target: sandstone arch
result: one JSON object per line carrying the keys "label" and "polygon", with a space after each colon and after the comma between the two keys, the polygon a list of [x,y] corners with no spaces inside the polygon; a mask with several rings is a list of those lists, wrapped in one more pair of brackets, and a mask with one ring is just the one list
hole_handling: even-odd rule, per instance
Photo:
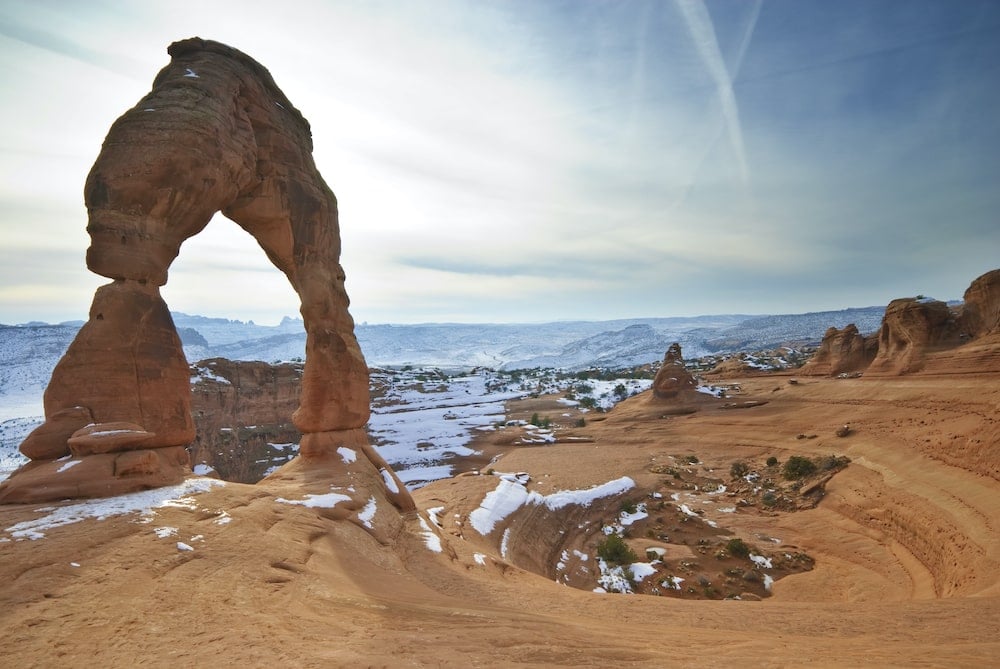
{"label": "sandstone arch", "polygon": [[[310,125],[277,86],[266,69],[250,57],[223,44],[192,37],[169,46],[171,61],[155,78],[151,91],[113,124],[84,186],[91,243],[86,255],[89,270],[113,280],[96,291],[88,321],[55,369],[44,398],[46,422],[26,439],[21,450],[34,460],[0,488],[0,502],[112,494],[175,482],[187,472],[183,447],[194,438],[187,364],[169,312],[159,292],[184,241],[203,230],[215,213],[222,212],[254,237],[273,264],[284,273],[299,297],[307,338],[300,404],[292,419],[303,435],[302,454],[308,458],[328,457],[343,442],[363,449],[376,469],[386,471],[389,498],[402,508],[412,504],[403,487],[363,436],[369,413],[368,369],[354,334],[344,283],[336,198],[313,163]],[[55,476],[43,463],[66,455],[89,456],[72,477]]]}

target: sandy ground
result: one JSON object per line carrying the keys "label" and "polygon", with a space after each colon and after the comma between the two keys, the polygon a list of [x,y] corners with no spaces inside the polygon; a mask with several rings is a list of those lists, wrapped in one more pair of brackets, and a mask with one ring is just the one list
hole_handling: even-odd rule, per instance
{"label": "sandy ground", "polygon": [[[150,524],[140,523],[136,514],[89,520],[48,530],[44,539],[0,542],[0,655],[8,667],[115,667],[276,666],[290,667],[701,666],[994,667],[1000,655],[1000,389],[996,375],[963,375],[844,380],[761,377],[743,380],[739,401],[768,401],[750,409],[721,409],[722,399],[690,398],[699,411],[684,415],[644,394],[624,402],[606,417],[556,434],[588,437],[587,441],[515,448],[503,431],[484,438],[501,457],[492,468],[532,473],[531,489],[544,493],[591,486],[629,475],[642,493],[667,485],[655,465],[686,454],[697,455],[699,473],[724,476],[733,460],[760,461],[770,456],[846,454],[852,463],[827,482],[825,496],[815,509],[768,513],[753,508],[732,515],[727,531],[743,536],[777,536],[815,559],[813,569],[781,578],[763,601],[701,601],[655,596],[598,594],[556,583],[547,571],[559,546],[591,541],[586,532],[558,534],[582,519],[608,517],[609,507],[519,514],[507,560],[501,559],[499,531],[482,538],[464,519],[497,484],[497,477],[468,475],[430,484],[415,495],[421,508],[442,507],[444,551],[428,550],[419,517],[384,523],[377,534],[314,508],[277,503],[275,497],[294,495],[292,479],[220,487],[195,496],[191,508],[161,507]],[[45,515],[33,507],[0,506],[0,538],[10,538],[4,528]],[[157,537],[154,527],[176,527],[175,536]],[[845,423],[853,429],[845,439],[833,435]]]}

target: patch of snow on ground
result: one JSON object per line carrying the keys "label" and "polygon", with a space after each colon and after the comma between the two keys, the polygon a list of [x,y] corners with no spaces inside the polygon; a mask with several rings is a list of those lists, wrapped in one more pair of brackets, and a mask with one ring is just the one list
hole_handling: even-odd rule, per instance
{"label": "patch of snow on ground", "polygon": [[694,517],[697,517],[698,514],[693,511],[686,504],[682,504],[677,508],[686,515]]}
{"label": "patch of snow on ground", "polygon": [[158,538],[166,538],[172,536],[176,536],[178,532],[178,528],[174,527],[165,526],[163,527],[157,527],[152,530]]}
{"label": "patch of snow on ground", "polygon": [[275,499],[275,502],[293,505],[299,505],[314,508],[334,508],[338,503],[351,500],[350,496],[339,493],[332,492],[320,495],[314,494],[306,494],[305,499],[299,500],[290,500],[280,497]]}
{"label": "patch of snow on ground", "polygon": [[178,541],[176,544],[177,549],[180,551],[194,551],[193,547],[183,542]]}
{"label": "patch of snow on ground", "polygon": [[529,494],[524,485],[505,479],[501,479],[496,489],[488,493],[478,507],[470,513],[469,520],[475,530],[484,536],[492,532],[496,525],[514,512],[527,501]]}
{"label": "patch of snow on ground", "polygon": [[631,513],[626,511],[622,511],[619,516],[619,523],[623,526],[628,526],[639,520],[647,518],[648,516],[645,503],[641,503],[636,506],[636,511]]}
{"label": "patch of snow on ground", "polygon": [[379,452],[400,475],[410,466],[437,465],[450,457],[474,455],[474,451],[467,446],[477,428],[487,427],[505,421],[504,404],[506,400],[524,396],[525,392],[487,387],[490,376],[488,371],[467,372],[441,379],[426,369],[395,373],[373,373],[377,381],[385,384],[384,396],[374,404],[367,429]]}
{"label": "patch of snow on ground", "polygon": [[485,566],[486,564],[486,555],[481,553],[473,553],[473,557],[476,563]]}
{"label": "patch of snow on ground", "polygon": [[752,561],[761,568],[765,568],[769,569],[772,568],[772,559],[759,555],[751,554],[749,556]]}
{"label": "patch of snow on ground", "polygon": [[192,366],[191,384],[193,385],[205,381],[212,381],[226,385],[231,385],[231,382],[227,379],[217,374],[208,367],[214,363],[209,363],[209,366],[203,367],[196,367]]}
{"label": "patch of snow on ground", "polygon": [[763,584],[766,591],[771,591],[772,586],[774,582],[774,580],[772,576],[768,574],[763,574]]}
{"label": "patch of snow on ground", "polygon": [[500,547],[501,553],[501,558],[507,559],[510,533],[510,528],[506,528],[503,534]]}
{"label": "patch of snow on ground", "polygon": [[154,509],[170,507],[193,509],[193,499],[190,495],[206,492],[215,486],[226,485],[223,481],[205,478],[188,479],[177,485],[121,495],[113,497],[90,500],[59,507],[44,507],[36,510],[48,514],[37,519],[21,522],[4,530],[15,540],[29,539],[34,540],[43,538],[46,531],[92,518],[98,520],[103,520],[109,517],[137,513],[147,516],[155,515]]}
{"label": "patch of snow on ground", "polygon": [[440,520],[439,514],[444,510],[445,506],[440,506],[438,507],[429,508],[425,511],[427,511],[428,517],[434,525],[439,528],[443,527]]}
{"label": "patch of snow on ground", "polygon": [[391,492],[395,494],[399,494],[399,489],[397,484],[391,473],[385,469],[379,469],[387,489]]}
{"label": "patch of snow on ground", "polygon": [[[0,482],[7,478],[11,473],[28,462],[28,458],[19,452],[19,447],[29,433],[44,422],[44,416],[31,416],[23,418],[10,418],[0,422]],[[26,410],[34,412],[35,408],[26,408]],[[18,410],[16,406],[13,410]]]}
{"label": "patch of snow on ground", "polygon": [[215,469],[205,463],[198,463],[193,468],[193,473],[198,476],[207,476],[215,472]]}
{"label": "patch of snow on ground", "polygon": [[492,532],[495,526],[526,503],[544,505],[554,511],[572,504],[586,506],[598,499],[619,494],[635,487],[634,481],[628,477],[621,478],[584,490],[558,491],[545,496],[533,491],[529,493],[523,484],[505,478],[501,479],[496,489],[487,494],[480,506],[468,515],[470,522],[477,531],[484,536]]}
{"label": "patch of snow on ground", "polygon": [[671,589],[677,590],[681,590],[681,584],[685,579],[681,577],[671,576],[661,582],[661,586],[662,585]]}
{"label": "patch of snow on ground", "polygon": [[602,559],[598,559],[598,565],[600,574],[597,580],[599,584],[606,592],[629,593],[633,593],[630,577],[626,575],[625,568],[619,565],[611,567]]}
{"label": "patch of snow on ground", "polygon": [[370,498],[366,505],[358,514],[358,518],[364,525],[370,529],[373,528],[372,520],[373,520],[378,507],[374,497],[370,497]]}
{"label": "patch of snow on ground", "polygon": [[656,568],[650,563],[637,562],[629,565],[628,567],[631,573],[632,580],[636,582],[642,581],[645,578],[656,573]]}
{"label": "patch of snow on ground", "polygon": [[420,523],[423,530],[426,547],[433,552],[441,553],[443,551],[440,537],[432,530],[423,517],[419,517]]}
{"label": "patch of snow on ground", "polygon": [[349,464],[354,463],[357,459],[357,452],[353,449],[346,447],[342,446],[337,448],[337,452],[341,457],[345,464]]}
{"label": "patch of snow on ground", "polygon": [[396,471],[397,476],[409,490],[415,490],[430,482],[441,479],[452,477],[453,465],[444,465],[411,467],[401,471]]}

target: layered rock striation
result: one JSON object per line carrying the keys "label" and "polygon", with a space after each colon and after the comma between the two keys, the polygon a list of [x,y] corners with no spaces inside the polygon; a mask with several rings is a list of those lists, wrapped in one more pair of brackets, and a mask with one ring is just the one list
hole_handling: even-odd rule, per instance
{"label": "layered rock striation", "polygon": [[[181,344],[160,291],[183,242],[201,231],[219,211],[252,235],[274,265],[283,272],[299,296],[307,338],[301,394],[292,418],[314,460],[333,456],[339,442],[360,444],[369,415],[368,369],[355,337],[339,256],[341,248],[336,198],[314,165],[310,125],[283,94],[265,68],[244,53],[220,43],[194,38],[169,45],[170,63],[157,74],[150,92],[113,124],[86,182],[84,194],[88,213],[88,269],[112,281],[97,290],[88,320],[54,371],[44,399],[46,422],[26,439],[22,451],[33,460],[0,487],[0,503],[116,494],[179,481],[190,471],[183,447],[194,439],[188,371]],[[65,470],[55,459],[69,455],[102,461]],[[411,507],[408,496],[396,491],[395,502]],[[70,452],[84,435],[87,452]]]}

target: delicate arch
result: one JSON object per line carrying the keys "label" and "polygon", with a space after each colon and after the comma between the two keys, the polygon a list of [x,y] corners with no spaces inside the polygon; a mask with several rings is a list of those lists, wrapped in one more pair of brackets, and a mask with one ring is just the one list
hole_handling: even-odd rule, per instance
{"label": "delicate arch", "polygon": [[[303,435],[301,453],[318,461],[348,444],[364,451],[373,478],[398,508],[413,509],[412,499],[388,466],[367,442],[362,429],[369,417],[368,370],[355,336],[339,256],[341,251],[336,198],[313,164],[310,125],[282,93],[264,67],[240,51],[219,43],[193,38],[170,45],[171,62],[156,76],[151,92],[113,124],[84,186],[91,243],[86,260],[91,271],[114,280],[96,291],[89,319],[56,367],[44,398],[46,422],[26,439],[20,450],[36,461],[50,460],[69,454],[94,457],[73,476],[49,481],[43,468],[0,489],[0,502],[109,494],[174,482],[186,469],[183,447],[194,439],[187,363],[169,312],[159,292],[184,241],[202,230],[219,210],[253,236],[274,265],[285,274],[300,299],[307,340],[300,404],[292,419]],[[41,479],[49,492],[11,495],[11,489],[35,491],[31,476]]]}

